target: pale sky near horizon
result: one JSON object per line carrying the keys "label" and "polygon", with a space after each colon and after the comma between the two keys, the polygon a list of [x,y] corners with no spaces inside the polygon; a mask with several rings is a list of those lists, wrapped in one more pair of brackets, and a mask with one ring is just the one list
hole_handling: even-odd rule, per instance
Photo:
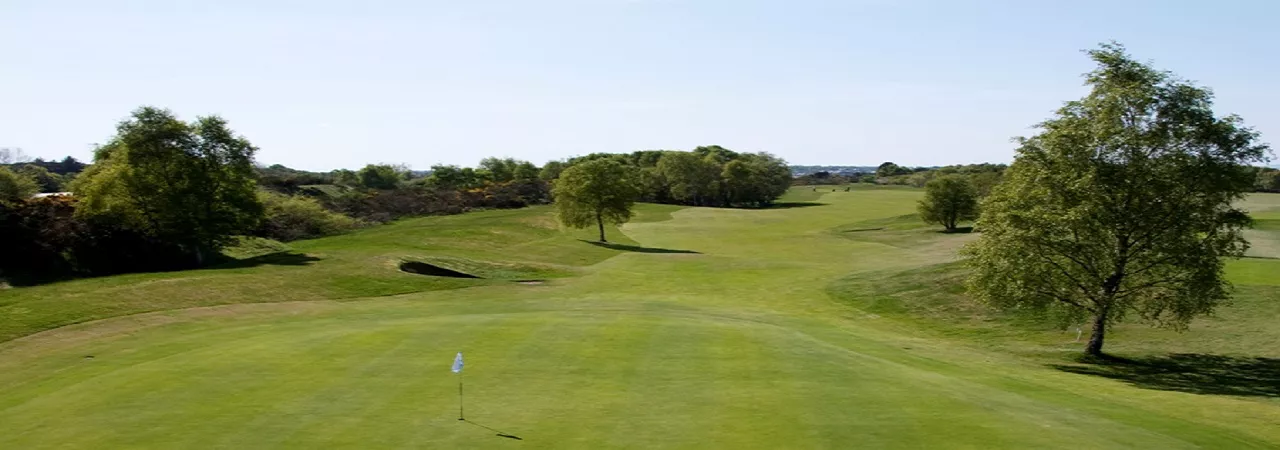
{"label": "pale sky near horizon", "polygon": [[32,156],[91,158],[91,144],[109,139],[116,123],[141,104],[167,107],[184,119],[217,113],[260,148],[258,161],[312,170],[358,167],[371,162],[405,163],[418,170],[437,163],[473,165],[484,156],[507,156],[539,162],[594,152],[676,149],[715,144],[740,151],[769,151],[795,164],[874,165],[887,160],[910,166],[1010,161],[1013,137],[1026,134],[1063,102],[1085,93],[1080,75],[1093,67],[1081,50],[1115,38],[1136,56],[1214,89],[1218,113],[1237,113],[1263,134],[1264,141],[1280,144],[1280,89],[1274,82],[1280,63],[1280,1],[1081,1],[1063,2],[906,0],[796,1],[601,0],[477,1],[180,1],[0,0],[0,147],[19,147]]}

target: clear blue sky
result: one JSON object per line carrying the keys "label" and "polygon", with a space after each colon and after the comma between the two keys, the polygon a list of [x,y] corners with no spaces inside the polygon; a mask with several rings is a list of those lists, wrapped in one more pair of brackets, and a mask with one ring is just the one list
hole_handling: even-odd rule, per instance
{"label": "clear blue sky", "polygon": [[1137,56],[1215,89],[1219,113],[1238,112],[1269,141],[1280,144],[1280,25],[1280,3],[1272,1],[931,1],[921,0],[777,1],[725,0],[355,1],[5,0],[0,3],[0,147],[21,147],[31,156],[89,158],[91,143],[106,141],[117,121],[142,104],[168,107],[185,119],[219,113],[260,148],[259,161],[317,170],[393,161],[422,169],[439,162],[472,165],[485,156],[509,156],[540,162],[579,154],[718,145],[741,151],[769,151],[797,164],[875,164],[888,160],[912,166],[1011,160],[1010,137],[1024,134],[1065,100],[1082,95],[1080,75],[1092,67],[1080,50],[1114,38]]}

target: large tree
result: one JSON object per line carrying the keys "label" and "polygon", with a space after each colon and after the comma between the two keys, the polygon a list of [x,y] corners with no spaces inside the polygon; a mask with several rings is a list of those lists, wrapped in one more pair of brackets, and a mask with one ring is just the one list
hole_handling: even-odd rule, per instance
{"label": "large tree", "polygon": [[692,152],[669,152],[661,155],[656,165],[659,174],[666,182],[672,198],[683,203],[701,206],[711,205],[718,197],[721,169],[714,158],[721,153],[712,153],[705,156]]}
{"label": "large tree", "polygon": [[386,164],[370,164],[356,172],[360,185],[372,189],[387,190],[396,188],[403,179],[404,181],[407,170],[402,167]]}
{"label": "large tree", "polygon": [[169,110],[143,106],[117,126],[117,135],[95,151],[95,162],[73,184],[73,190],[80,200],[77,214],[117,221],[178,245],[195,257],[197,265],[208,252],[218,250],[235,236],[252,230],[262,215],[262,205],[257,198],[253,158],[256,148],[248,141],[227,128],[225,121],[217,116],[201,117],[190,123],[181,122]]}
{"label": "large tree", "polygon": [[8,167],[0,166],[0,202],[19,202],[27,199],[40,191],[40,187],[36,180],[24,173],[12,171]]}
{"label": "large tree", "polygon": [[607,242],[604,227],[605,223],[619,224],[627,222],[632,215],[632,207],[637,194],[635,184],[631,178],[631,172],[621,163],[613,159],[597,159],[576,164],[564,170],[554,183],[553,192],[558,217],[564,225],[575,228],[586,228],[593,224],[598,227],[600,242]]}
{"label": "large tree", "polygon": [[918,204],[918,211],[922,219],[927,223],[934,223],[943,225],[946,231],[951,232],[956,230],[959,222],[976,219],[978,215],[977,192],[974,186],[964,175],[943,175],[930,181],[925,186],[925,196]]}
{"label": "large tree", "polygon": [[1101,355],[1108,326],[1132,314],[1158,325],[1183,329],[1195,315],[1208,313],[1229,297],[1230,286],[1223,276],[1224,258],[1240,257],[1248,246],[1241,233],[1250,222],[1246,214],[1233,206],[1254,181],[1246,164],[1264,159],[1269,149],[1237,116],[1214,116],[1210,91],[1133,59],[1120,45],[1112,43],[1088,52],[1098,67],[1085,77],[1092,91],[1082,99],[1069,102],[1039,126],[1040,134],[1021,139],[1014,163],[1006,170],[1004,180],[982,204],[982,215],[977,225],[983,236],[965,250],[973,272],[968,285],[974,296],[1001,307],[1054,309],[1075,320],[1090,319],[1092,332],[1085,353],[1094,356]]}

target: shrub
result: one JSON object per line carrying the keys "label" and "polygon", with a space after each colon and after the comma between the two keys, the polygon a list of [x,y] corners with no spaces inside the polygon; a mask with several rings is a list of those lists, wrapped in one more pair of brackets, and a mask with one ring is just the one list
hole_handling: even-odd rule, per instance
{"label": "shrub", "polygon": [[321,204],[312,198],[286,195],[267,191],[259,191],[259,197],[265,208],[265,215],[256,233],[257,235],[281,241],[288,241],[334,235],[355,229],[362,225],[360,221],[351,217],[325,209]]}

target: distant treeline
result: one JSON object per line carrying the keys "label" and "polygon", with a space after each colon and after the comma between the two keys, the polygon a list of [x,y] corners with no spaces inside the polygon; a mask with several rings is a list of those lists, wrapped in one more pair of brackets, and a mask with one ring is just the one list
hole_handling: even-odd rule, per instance
{"label": "distant treeline", "polygon": [[[330,235],[402,217],[459,213],[478,208],[515,208],[551,202],[551,189],[561,172],[577,163],[604,158],[615,159],[629,169],[626,180],[635,185],[639,201],[722,207],[758,207],[770,204],[788,189],[792,177],[784,161],[766,153],[739,153],[713,145],[688,151],[642,151],[626,154],[595,154],[539,165],[510,158],[483,158],[476,168],[437,164],[428,171],[413,172],[398,164],[370,164],[358,170],[311,172],[275,165],[254,165],[255,147],[226,127],[225,121],[215,116],[182,123],[168,110],[143,107],[117,126],[117,135],[95,150],[94,164],[87,165],[69,157],[59,161],[31,160],[15,149],[0,149],[0,249],[0,278],[19,283],[78,276],[191,268],[219,262],[221,249],[248,235],[285,241]],[[73,194],[36,198],[37,192],[67,192]]]}
{"label": "distant treeline", "polygon": [[[891,162],[885,162],[872,171],[861,173],[839,173],[824,171],[818,171],[794,177],[794,185],[836,185],[854,183],[871,183],[885,185],[903,185],[917,187],[923,187],[931,180],[947,175],[961,175],[970,180],[979,192],[985,194],[999,180],[1007,166],[1003,164],[988,164],[955,165],[936,167],[904,167]],[[1256,182],[1253,189],[1256,192],[1265,192],[1280,193],[1280,169],[1265,167],[1254,167]],[[798,167],[821,167],[819,166],[793,166],[793,171]]]}

